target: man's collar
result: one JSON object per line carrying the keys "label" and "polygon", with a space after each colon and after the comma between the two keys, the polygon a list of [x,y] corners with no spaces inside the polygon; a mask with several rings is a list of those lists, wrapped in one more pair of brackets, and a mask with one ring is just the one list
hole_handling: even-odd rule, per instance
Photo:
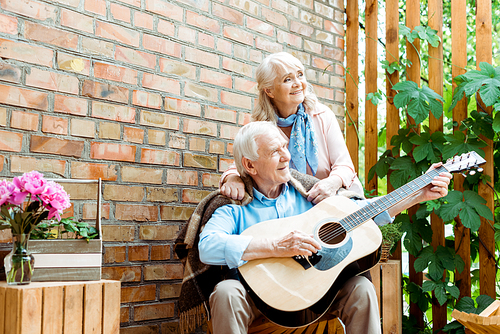
{"label": "man's collar", "polygon": [[263,201],[266,200],[270,201],[275,200],[278,198],[286,192],[288,191],[289,187],[288,182],[284,183],[281,189],[280,195],[277,197],[273,199],[267,198],[266,196],[256,189],[256,188],[254,184],[253,191],[253,197],[261,202],[265,202]]}

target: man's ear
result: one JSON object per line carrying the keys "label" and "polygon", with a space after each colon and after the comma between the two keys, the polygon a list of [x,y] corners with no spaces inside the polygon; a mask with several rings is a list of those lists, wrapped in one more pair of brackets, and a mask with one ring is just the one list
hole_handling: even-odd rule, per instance
{"label": "man's ear", "polygon": [[266,88],[265,90],[264,88],[264,91],[269,98],[274,98],[274,94],[272,93],[271,89]]}
{"label": "man's ear", "polygon": [[245,157],[243,157],[242,160],[242,164],[245,169],[249,175],[255,175],[257,174],[253,161]]}

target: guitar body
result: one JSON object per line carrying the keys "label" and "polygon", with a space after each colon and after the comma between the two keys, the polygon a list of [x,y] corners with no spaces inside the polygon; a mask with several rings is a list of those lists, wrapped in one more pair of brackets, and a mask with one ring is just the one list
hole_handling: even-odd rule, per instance
{"label": "guitar body", "polygon": [[315,239],[321,244],[322,248],[316,255],[307,259],[281,258],[269,258],[250,261],[239,268],[240,275],[259,310],[270,320],[284,327],[298,327],[307,325],[315,321],[327,311],[344,282],[349,278],[373,267],[379,260],[382,237],[378,226],[371,219],[347,233],[338,220],[360,209],[355,202],[343,196],[334,196],[324,200],[305,213],[291,217],[266,221],[255,225],[244,231],[241,235],[249,235],[260,238],[283,236],[292,231],[297,230],[314,235]]}

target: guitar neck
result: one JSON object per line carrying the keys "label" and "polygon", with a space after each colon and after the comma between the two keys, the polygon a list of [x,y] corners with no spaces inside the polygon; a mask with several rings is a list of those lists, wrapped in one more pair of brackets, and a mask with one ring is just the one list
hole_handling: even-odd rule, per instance
{"label": "guitar neck", "polygon": [[441,166],[441,167],[434,169],[404,185],[370,204],[343,218],[340,222],[342,224],[346,231],[352,230],[368,220],[373,218],[383,212],[402,201],[412,196],[420,190],[431,183],[434,178],[439,175],[439,173],[448,171],[445,167]]}

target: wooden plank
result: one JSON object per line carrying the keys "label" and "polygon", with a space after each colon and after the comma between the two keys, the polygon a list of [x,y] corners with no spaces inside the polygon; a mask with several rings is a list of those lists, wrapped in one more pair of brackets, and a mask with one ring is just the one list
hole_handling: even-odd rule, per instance
{"label": "wooden plank", "polygon": [[[37,288],[27,288],[25,289],[20,289],[21,293],[21,305],[20,309],[21,325],[21,334],[42,334],[42,290]],[[51,332],[43,332],[46,333],[53,333]],[[59,316],[57,313],[55,316]]]}
{"label": "wooden plank", "polygon": [[[366,94],[377,92],[377,85],[378,73],[377,69],[378,59],[377,52],[378,6],[378,0],[366,0],[365,18],[366,26],[365,25],[366,37],[365,74],[365,90]],[[374,190],[373,194],[377,195],[377,177],[368,180],[369,169],[375,165],[378,159],[378,142],[377,119],[377,106],[373,104],[371,100],[369,101],[365,98],[365,187],[369,191]]]}
{"label": "wooden plank", "polygon": [[5,305],[9,305],[5,309],[5,334],[21,334],[21,319],[20,314],[21,306],[20,302],[21,298],[21,289],[16,288],[6,289],[5,301]]}
{"label": "wooden plank", "polygon": [[346,65],[347,69],[346,78],[346,107],[345,128],[346,144],[353,162],[356,173],[358,173],[359,167],[359,159],[358,116],[358,110],[359,106],[358,97],[359,72],[358,67],[358,45],[359,23],[359,12],[358,1],[347,1],[346,6]]}
{"label": "wooden plank", "polygon": [[103,287],[103,324],[102,334],[114,334],[119,332],[120,328],[120,309],[121,295],[120,291],[121,287],[121,281],[105,281]]}
{"label": "wooden plank", "polygon": [[398,260],[390,260],[381,266],[382,276],[382,310],[381,314],[383,321],[382,326],[384,333],[402,334],[402,312],[398,311],[402,309],[402,304],[401,291],[402,287],[401,283],[401,262]]}
{"label": "wooden plank", "polygon": [[32,278],[32,282],[58,281],[97,281],[101,279],[101,267],[93,268],[39,268],[35,270]]}
{"label": "wooden plank", "polygon": [[83,300],[84,284],[75,284],[73,285],[65,285],[64,290],[64,305],[63,320],[64,330],[65,334],[76,333],[83,333]]}
{"label": "wooden plank", "polygon": [[58,286],[44,287],[43,292],[42,329],[44,333],[63,334],[63,317],[61,316],[63,311],[63,285]]}
{"label": "wooden plank", "polygon": [[[494,222],[481,218],[481,226],[479,230],[479,237],[481,241],[479,245],[480,273],[480,293],[496,298],[495,283],[496,278],[495,257],[491,255],[495,253],[495,248],[494,231],[492,226]],[[476,53],[477,69],[481,62],[485,62],[492,63],[492,9],[490,0],[477,0],[476,5]],[[494,184],[493,147],[493,141],[481,135],[481,139],[485,141],[487,146],[483,148],[485,155],[486,164],[483,165],[484,170],[483,174],[490,177],[488,184],[480,183],[478,193],[487,201],[486,206],[494,213],[494,195],[493,188]],[[492,108],[485,108],[486,112],[491,114]]]}
{"label": "wooden plank", "polygon": [[33,254],[38,253],[60,254],[69,253],[67,254],[82,253],[102,253],[102,240],[98,239],[88,241],[81,239],[79,240],[30,240],[28,246],[29,249]]}
{"label": "wooden plank", "polygon": [[[452,76],[453,78],[466,72],[467,60],[467,41],[466,0],[455,0],[451,2],[451,21],[452,43]],[[471,281],[470,268],[471,264],[470,255],[470,230],[464,227],[458,217],[456,217],[456,224],[454,228],[455,242],[455,251],[464,261],[465,265],[463,273],[455,272],[456,284],[460,291],[460,298],[466,296],[471,297]],[[463,97],[453,110],[453,121],[457,124],[454,128],[454,132],[459,131],[459,126],[467,116],[467,100]],[[463,192],[464,190],[463,184],[464,180],[463,176],[459,174],[454,174],[454,189]],[[453,81],[453,90],[457,85]]]}
{"label": "wooden plank", "polygon": [[6,295],[6,287],[0,286],[0,334],[5,334],[5,321],[6,305],[5,301]]}
{"label": "wooden plank", "polygon": [[103,305],[102,301],[103,295],[103,285],[102,280],[98,282],[93,282],[85,284],[84,291],[84,303],[83,330],[83,334],[102,334],[102,309]]}
{"label": "wooden plank", "polygon": [[381,266],[384,265],[380,263],[371,268],[370,270],[370,274],[372,278],[372,282],[374,286],[377,296],[380,314],[381,312],[381,297],[380,299],[381,291]]}
{"label": "wooden plank", "polygon": [[34,268],[60,268],[83,267],[101,267],[102,261],[102,253],[70,254],[67,253],[63,254],[45,254],[33,254],[35,259],[35,263]]}

